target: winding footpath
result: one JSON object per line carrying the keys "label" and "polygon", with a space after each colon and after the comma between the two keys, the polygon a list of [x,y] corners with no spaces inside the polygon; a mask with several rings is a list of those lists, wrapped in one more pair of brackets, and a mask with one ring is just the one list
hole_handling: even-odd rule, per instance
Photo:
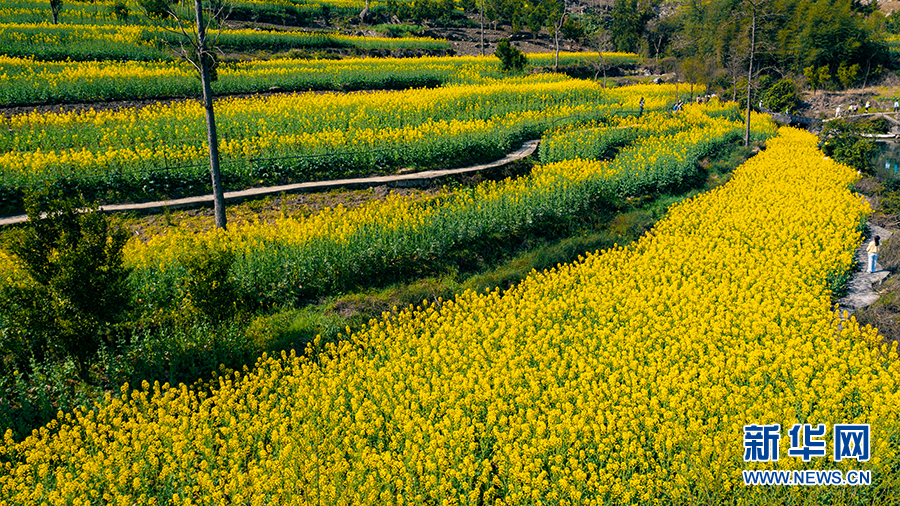
{"label": "winding footpath", "polygon": [[[337,188],[357,189],[384,185],[400,187],[426,186],[437,178],[476,172],[504,166],[518,160],[528,157],[536,151],[540,140],[531,140],[525,142],[519,149],[510,153],[504,158],[490,163],[453,169],[425,171],[406,174],[397,174],[385,176],[308,182],[277,186],[254,188],[239,191],[225,192],[224,197],[226,203],[284,193],[307,191],[325,191]],[[172,200],[127,204],[113,204],[100,206],[100,210],[108,212],[131,211],[154,212],[161,211],[166,208],[170,209],[208,205],[213,205],[213,195],[205,195]],[[28,220],[26,215],[0,218],[0,226],[20,223]]]}
{"label": "winding footpath", "polygon": [[876,235],[880,236],[883,242],[893,235],[890,231],[881,227],[868,223],[870,234],[856,250],[856,259],[862,267],[861,271],[854,273],[848,284],[848,294],[836,302],[842,310],[846,310],[851,314],[863,308],[874,304],[880,296],[875,289],[889,275],[889,271],[878,266],[876,271],[872,273],[867,272],[868,255],[866,250],[871,238]]}

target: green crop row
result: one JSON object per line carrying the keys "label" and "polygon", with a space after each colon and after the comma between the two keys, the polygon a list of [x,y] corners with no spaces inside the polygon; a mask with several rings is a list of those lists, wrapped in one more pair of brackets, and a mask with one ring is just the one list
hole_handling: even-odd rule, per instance
{"label": "green crop row", "polygon": [[[421,201],[392,200],[350,210],[338,208],[304,220],[289,218],[273,224],[253,224],[232,228],[223,233],[197,235],[175,231],[143,243],[134,243],[126,256],[135,268],[132,280],[140,299],[149,305],[148,312],[168,306],[183,274],[181,260],[204,248],[237,253],[233,273],[242,304],[266,307],[289,305],[308,298],[345,289],[371,273],[402,264],[426,260],[456,245],[493,233],[508,234],[539,222],[574,215],[596,200],[634,197],[695,184],[699,173],[697,162],[718,147],[741,137],[744,124],[723,118],[710,118],[701,107],[692,108],[682,117],[670,117],[665,112],[644,116],[645,134],[610,161],[569,160],[537,167],[530,175],[497,183],[487,182],[475,188]],[[772,122],[755,116],[754,139],[761,140],[775,133]]]}
{"label": "green crop row", "polygon": [[[827,307],[815,313],[780,308],[778,300],[819,308],[821,290],[813,274],[796,279],[795,265],[775,266],[759,223],[745,213],[747,187],[761,186],[761,175],[709,205],[707,198],[665,223],[635,246],[619,248],[543,273],[535,273],[509,293],[465,294],[450,302],[375,322],[345,341],[298,361],[284,353],[280,363],[264,355],[255,369],[214,378],[206,388],[143,383],[142,391],[123,387],[91,409],[65,414],[21,443],[7,436],[0,447],[0,503],[17,504],[44,493],[50,504],[74,503],[77,498],[105,494],[109,501],[133,499],[139,504],[183,503],[184,490],[192,490],[191,503],[250,503],[250,496],[274,503],[366,504],[406,499],[419,503],[502,497],[509,504],[531,504],[544,485],[548,499],[607,501],[672,497],[672,503],[704,493],[680,487],[681,481],[707,479],[718,495],[722,479],[734,480],[740,447],[740,425],[762,415],[787,424],[794,411],[746,411],[746,404],[764,394],[780,407],[801,410],[799,399],[782,399],[780,391],[748,389],[744,383],[767,361],[756,341],[782,329],[771,319],[758,321],[760,296],[791,295],[762,302],[786,312],[781,325],[804,325],[811,337],[832,328],[816,323]],[[714,127],[690,129],[627,148],[611,163],[574,161],[539,168],[532,176],[488,184],[420,204],[393,198],[352,211],[338,210],[308,219],[258,225],[197,237],[175,234],[167,243],[184,251],[206,246],[234,249],[238,284],[263,275],[283,296],[330,275],[341,280],[368,262],[387,268],[404,259],[444,253],[447,248],[483,234],[504,233],[558,215],[579,212],[584,202],[619,190],[615,175],[657,172],[660,190],[689,171],[710,142],[725,142],[741,132],[741,125],[722,119]],[[815,235],[803,260],[837,265],[832,255],[848,248],[851,237],[830,231],[826,254]],[[179,265],[142,257],[137,247],[127,254],[150,283],[178,274]],[[826,190],[840,205],[840,232],[853,210],[833,179]],[[710,417],[744,416],[725,425],[705,424],[678,399],[686,399]],[[713,337],[734,332],[728,316],[749,327],[724,348]],[[762,290],[748,281],[773,270],[787,274],[778,285],[768,281]],[[789,383],[810,390],[806,368],[787,374]],[[765,200],[752,193],[754,207],[788,201],[782,194]],[[873,440],[876,450],[889,453],[888,435]],[[728,465],[728,474],[709,476],[703,470]],[[837,398],[825,407],[833,420],[841,403]],[[701,446],[690,445],[712,431],[716,439]],[[631,432],[611,425],[627,415]],[[750,248],[742,241],[748,232],[761,249]],[[145,245],[145,252],[167,245],[159,240]],[[319,232],[315,240],[304,240],[303,229]],[[709,314],[718,316],[714,326],[701,326]],[[628,487],[633,476],[650,488]],[[621,448],[607,442],[616,436],[627,442]],[[740,402],[725,403],[727,387]],[[225,346],[225,336],[213,336],[214,346]],[[780,235],[774,245],[784,248],[791,244]],[[716,298],[732,297],[727,305],[716,307]],[[780,382],[785,372],[764,370]],[[718,256],[707,261],[702,253],[711,250]],[[783,332],[786,351],[793,333]],[[573,445],[582,452],[563,458]],[[640,464],[658,458],[660,467]],[[445,469],[454,479],[441,482]],[[667,437],[653,436],[662,427]]]}
{"label": "green crop row", "polygon": [[[257,184],[285,183],[393,172],[402,167],[435,168],[463,165],[499,158],[527,138],[537,138],[548,128],[613,114],[636,113],[624,104],[636,101],[635,92],[647,95],[648,109],[663,109],[673,98],[674,87],[638,87],[607,90],[594,83],[549,75],[486,82],[482,84],[402,91],[347,94],[301,94],[220,100],[216,109],[224,178],[227,189],[238,189]],[[16,189],[62,180],[68,189],[82,189],[101,201],[171,197],[206,191],[205,167],[208,160],[203,108],[197,102],[180,102],[167,105],[117,111],[94,111],[60,114],[29,114],[0,119],[0,183],[13,193],[5,207],[17,207]]]}
{"label": "green crop row", "polygon": [[[351,58],[339,60],[316,60],[285,58],[221,64],[217,70],[218,80],[213,83],[213,92],[218,94],[256,93],[275,89],[281,91],[327,90],[345,91],[367,89],[404,89],[452,83],[474,83],[505,76],[495,56],[483,57],[365,58]],[[192,66],[182,61],[162,61],[48,62],[0,56],[0,106],[129,99],[143,99],[198,96],[200,92],[199,80]],[[560,53],[560,65],[581,65],[599,60],[599,53]],[[632,54],[604,53],[601,57],[627,64],[636,63],[637,57]],[[528,59],[535,66],[550,65],[554,56],[549,54],[529,54]]]}
{"label": "green crop row", "polygon": [[[317,17],[332,15],[344,16],[358,14],[361,8],[359,3],[342,0],[229,0],[228,5],[228,19],[244,21],[253,21],[286,25],[302,25]],[[59,24],[124,25],[151,25],[158,22],[147,16],[144,9],[137,0],[70,0],[62,3],[58,18]],[[9,23],[52,23],[52,17],[49,0],[0,0],[0,24]],[[181,15],[187,14],[193,5],[180,1],[171,7]],[[370,9],[376,12],[384,9],[386,3],[378,1],[370,1]],[[123,5],[124,9],[115,7],[119,4]]]}
{"label": "green crop row", "polygon": [[[175,50],[184,40],[182,34],[173,27],[129,25],[57,25],[20,23],[0,25],[0,47],[6,56],[54,61],[133,60],[139,61],[173,60],[178,58]],[[345,49],[362,51],[411,49],[429,51],[447,51],[451,45],[446,41],[429,38],[400,38],[362,37],[328,33],[297,31],[223,30],[211,35],[217,37],[217,47],[224,51],[285,51],[293,49]]]}

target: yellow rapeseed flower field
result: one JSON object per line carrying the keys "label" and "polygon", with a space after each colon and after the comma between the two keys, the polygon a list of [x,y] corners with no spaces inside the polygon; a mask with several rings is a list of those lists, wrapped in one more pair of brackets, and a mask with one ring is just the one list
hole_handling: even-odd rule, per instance
{"label": "yellow rapeseed flower field", "polygon": [[[227,98],[217,101],[217,117],[224,174],[233,180],[254,182],[272,158],[290,160],[286,163],[301,164],[297,157],[308,155],[337,155],[324,160],[336,166],[353,163],[354,153],[378,150],[392,163],[414,163],[421,158],[446,159],[480,150],[495,149],[530,131],[540,131],[555,121],[575,121],[567,118],[580,116],[597,117],[637,108],[639,98],[646,95],[647,109],[661,109],[676,96],[674,86],[641,86],[608,91],[596,83],[553,75],[488,81],[476,86],[455,85],[432,89],[350,94],[299,94],[246,98]],[[52,114],[29,113],[0,119],[0,181],[8,185],[31,184],[64,177],[128,180],[144,176],[138,171],[178,169],[190,172],[207,158],[203,108],[198,102],[180,102],[119,111],[89,111]],[[292,177],[304,177],[305,167],[293,167]],[[135,64],[134,72],[149,72],[153,68]]]}
{"label": "yellow rapeseed flower field", "polygon": [[[680,115],[648,114],[634,124],[646,137],[623,149],[613,162],[582,159],[550,163],[537,167],[527,176],[499,182],[487,182],[469,190],[443,194],[430,199],[413,201],[394,197],[352,209],[341,207],[324,210],[308,218],[285,217],[272,223],[249,223],[201,234],[176,229],[145,241],[131,240],[125,253],[126,263],[135,268],[131,280],[144,301],[161,300],[183,274],[180,264],[201,247],[230,250],[239,257],[232,271],[243,293],[268,305],[295,300],[299,294],[316,295],[315,285],[331,280],[357,275],[401,258],[422,258],[440,254],[455,245],[488,233],[509,233],[553,216],[570,216],[581,211],[590,200],[606,196],[636,196],[678,186],[695,172],[697,160],[716,146],[740,136],[744,125],[724,117],[710,117],[706,111],[716,111],[719,106],[688,106]],[[773,134],[772,122],[754,118],[754,134],[764,137]],[[620,130],[615,125],[599,130],[609,134]]]}
{"label": "yellow rapeseed flower field", "polygon": [[[896,347],[877,347],[875,331],[834,318],[825,273],[849,267],[868,205],[848,189],[856,173],[823,157],[809,133],[783,128],[763,152],[740,167],[728,184],[672,207],[667,217],[635,244],[590,254],[578,262],[537,273],[507,292],[465,293],[452,301],[404,310],[310,356],[262,357],[253,369],[224,374],[205,386],[127,385],[94,409],[65,414],[18,445],[8,439],[0,449],[0,505],[41,504],[674,504],[871,503],[896,489],[899,367]],[[871,423],[871,459],[867,462],[803,461],[790,456],[770,464],[744,464],[741,427],[750,424]],[[873,470],[872,487],[745,487],[740,479],[742,468],[815,469],[829,466]]]}

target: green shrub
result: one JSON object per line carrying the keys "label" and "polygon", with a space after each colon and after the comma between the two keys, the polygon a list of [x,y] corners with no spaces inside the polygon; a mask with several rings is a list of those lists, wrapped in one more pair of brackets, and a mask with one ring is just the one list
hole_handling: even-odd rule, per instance
{"label": "green shrub", "polygon": [[859,64],[847,65],[846,62],[841,62],[837,72],[837,78],[843,88],[848,89],[857,82],[860,69]]}
{"label": "green shrub", "polygon": [[138,4],[144,9],[147,15],[152,18],[168,18],[170,15],[171,6],[173,2],[172,0],[138,0]]}
{"label": "green shrub", "polygon": [[886,134],[890,132],[891,128],[891,124],[885,117],[878,117],[862,123],[861,128],[868,133],[877,134]]}
{"label": "green shrub", "polygon": [[505,72],[512,71],[521,72],[527,63],[527,56],[518,49],[511,45],[509,38],[504,38],[499,40],[497,49],[494,54],[501,60],[501,70]]}
{"label": "green shrub", "polygon": [[898,188],[893,185],[885,185],[884,191],[879,194],[879,204],[883,214],[890,216],[900,215],[900,188]]}
{"label": "green shrub", "polygon": [[187,274],[183,279],[181,288],[187,308],[190,312],[195,312],[212,322],[218,323],[229,319],[235,315],[237,295],[235,285],[230,273],[234,258],[234,253],[229,250],[203,247],[182,262],[187,269]]}
{"label": "green shrub", "polygon": [[792,113],[796,111],[799,103],[798,89],[795,83],[789,79],[783,79],[770,87],[766,92],[763,99],[764,106],[773,111],[778,112]]}
{"label": "green shrub", "polygon": [[862,126],[842,120],[834,120],[827,123],[819,135],[823,140],[822,149],[824,153],[837,161],[867,173],[871,173],[873,169],[871,163],[872,158],[877,151],[877,147],[872,139],[863,137],[865,130]]}
{"label": "green shrub", "polygon": [[28,366],[29,371],[27,375],[18,370],[9,371],[0,376],[0,434],[12,429],[14,440],[20,441],[29,435],[33,429],[44,425],[54,418],[60,410],[70,411],[76,407],[88,405],[97,397],[91,387],[80,380],[77,365],[69,358],[60,361],[41,364],[32,361]]}
{"label": "green shrub", "polygon": [[31,360],[61,360],[71,356],[76,362],[80,372],[84,375],[90,358],[97,352],[102,341],[115,345],[117,328],[130,303],[126,282],[129,270],[124,267],[122,251],[131,233],[115,225],[95,205],[90,206],[81,199],[65,198],[49,189],[26,197],[26,210],[29,218],[24,227],[7,234],[3,247],[14,258],[27,275],[22,283],[6,283],[0,291],[0,309],[4,316],[6,331],[0,343],[0,354],[11,360],[19,370],[26,370]]}
{"label": "green shrub", "polygon": [[117,0],[109,7],[110,11],[116,18],[120,20],[125,21],[129,18],[131,11],[127,6],[125,0]]}

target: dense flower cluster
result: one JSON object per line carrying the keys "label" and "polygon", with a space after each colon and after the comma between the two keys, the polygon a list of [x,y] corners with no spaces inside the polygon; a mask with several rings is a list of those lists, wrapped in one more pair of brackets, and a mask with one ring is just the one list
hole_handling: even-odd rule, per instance
{"label": "dense flower cluster", "polygon": [[[183,274],[179,262],[202,245],[233,251],[239,255],[234,272],[243,294],[266,305],[291,303],[299,297],[317,294],[318,286],[377,269],[399,259],[427,258],[482,235],[520,230],[540,220],[571,216],[586,208],[589,202],[598,198],[635,196],[679,186],[697,173],[697,161],[717,146],[739,137],[744,125],[723,117],[711,118],[703,112],[707,107],[688,107],[682,116],[648,115],[639,124],[649,136],[623,150],[612,163],[589,160],[564,161],[536,167],[530,175],[497,183],[487,182],[474,188],[425,200],[387,199],[353,209],[339,208],[326,210],[304,219],[289,217],[271,223],[251,223],[204,235],[178,231],[151,238],[148,242],[132,241],[125,256],[135,270],[133,280],[141,299],[163,305]],[[771,122],[757,118],[755,134],[764,138],[775,132]]]}
{"label": "dense flower cluster", "polygon": [[849,267],[867,204],[846,189],[856,174],[820,155],[810,134],[783,128],[765,151],[742,166],[727,185],[672,207],[668,216],[636,244],[591,254],[577,263],[534,274],[509,292],[466,293],[451,301],[402,311],[309,358],[289,354],[261,358],[254,369],[224,374],[206,386],[124,385],[120,394],[93,409],[66,414],[19,445],[9,440],[0,448],[0,504],[366,504],[395,502],[401,504],[561,504],[729,502],[755,504],[819,496],[833,503],[865,502],[868,492],[797,487],[743,487],[742,426],[751,423],[871,423],[871,461],[864,463],[804,462],[783,457],[771,466],[784,469],[829,466],[873,469],[875,490],[891,490],[898,459],[898,365],[896,347],[877,348],[874,331],[834,318],[824,273]]}
{"label": "dense flower cluster", "polygon": [[[112,11],[113,0],[96,0],[90,3],[76,2],[64,3],[59,14],[59,23],[72,24],[123,24],[115,16]],[[37,24],[44,23],[48,24],[52,21],[50,3],[45,1],[37,0],[0,0],[0,24],[29,23]],[[133,0],[128,0],[127,4],[133,10],[139,9],[137,2]]]}
{"label": "dense flower cluster", "polygon": [[[481,83],[487,78],[503,78],[498,59],[494,57],[422,57],[418,58],[350,58],[338,60],[309,60],[293,58],[279,58],[222,65],[218,70],[218,80],[213,83],[213,91],[218,94],[264,91],[274,87],[287,91],[317,89],[323,90],[356,89],[411,88],[442,83]],[[199,82],[192,66],[179,61],[66,61],[44,62],[32,59],[0,56],[0,104],[12,105],[48,102],[106,99],[140,99],[199,94]],[[560,53],[560,65],[584,64],[601,58],[599,53]],[[621,63],[637,62],[637,55],[624,53],[602,53],[604,59]],[[529,61],[534,65],[552,65],[552,54],[528,54]]]}
{"label": "dense flower cluster", "polygon": [[[577,158],[587,159],[602,158],[614,153],[616,149],[643,137],[664,135],[678,131],[707,125],[716,118],[723,117],[733,121],[741,121],[741,115],[733,103],[723,102],[714,99],[702,108],[688,108],[685,113],[674,115],[663,114],[663,111],[647,113],[649,117],[640,116],[641,110],[635,111],[633,115],[604,117],[594,129],[582,124],[570,125],[546,132],[540,146],[540,158],[544,163]],[[750,123],[755,126],[752,133],[767,136],[774,134],[770,121],[753,114]],[[631,107],[635,107],[635,103],[631,103]]]}
{"label": "dense flower cluster", "polygon": [[[257,160],[277,158],[295,178],[303,178],[310,161],[298,157],[312,155],[329,155],[325,161],[332,166],[356,166],[358,153],[380,157],[362,166],[371,171],[374,165],[422,164],[485,152],[493,158],[527,135],[537,135],[555,121],[572,122],[580,118],[616,114],[646,94],[648,108],[663,108],[674,92],[672,86],[647,86],[607,90],[594,83],[552,75],[490,81],[484,84],[391,92],[347,94],[301,94],[246,98],[230,98],[219,101],[216,113],[225,172],[250,180],[271,169],[272,163]],[[130,178],[135,171],[191,167],[203,163],[207,154],[203,109],[197,102],[181,102],[135,109],[47,114],[30,113],[0,119],[0,184],[26,184],[63,177],[87,177]]]}
{"label": "dense flower cluster", "polygon": [[[286,217],[273,223],[248,223],[230,226],[228,230],[198,234],[176,229],[145,242],[132,240],[126,251],[126,262],[135,269],[130,280],[137,297],[152,308],[169,305],[185,273],[181,263],[200,247],[237,252],[234,275],[243,296],[265,305],[291,304],[301,298],[319,293],[345,277],[358,276],[402,259],[427,258],[472,239],[494,233],[507,233],[528,227],[542,220],[573,216],[598,198],[636,196],[675,187],[697,175],[697,161],[716,147],[740,136],[744,125],[718,113],[724,107],[717,103],[703,106],[690,106],[678,115],[651,113],[632,123],[645,138],[631,146],[622,146],[618,157],[610,162],[582,159],[545,164],[534,169],[530,175],[512,180],[484,183],[472,189],[445,193],[429,199],[414,200],[391,198],[353,209],[341,207],[328,209],[307,218]],[[771,121],[756,116],[753,121],[754,137],[765,138],[775,133]],[[14,268],[0,257],[0,271],[15,279]],[[617,120],[605,129],[607,133],[620,131]],[[551,135],[544,140],[559,146],[565,144]],[[569,140],[573,131],[565,128],[559,136]]]}

